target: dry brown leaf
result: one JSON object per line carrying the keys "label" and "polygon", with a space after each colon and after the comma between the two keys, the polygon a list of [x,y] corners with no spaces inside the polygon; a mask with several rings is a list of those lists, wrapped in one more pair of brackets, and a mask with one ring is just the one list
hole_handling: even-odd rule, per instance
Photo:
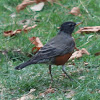
{"label": "dry brown leaf", "polygon": [[100,52],[95,53],[95,56],[99,56],[100,54]]}
{"label": "dry brown leaf", "polygon": [[71,98],[75,95],[75,91],[71,90],[69,91],[68,89],[69,93],[65,93],[66,97],[67,98]]}
{"label": "dry brown leaf", "polygon": [[36,3],[45,2],[48,0],[35,0]]}
{"label": "dry brown leaf", "polygon": [[73,7],[71,11],[69,13],[76,16],[81,15],[80,13],[80,9],[77,7]]}
{"label": "dry brown leaf", "polygon": [[27,26],[23,26],[23,29],[18,29],[14,31],[10,30],[11,31],[4,31],[4,36],[15,36],[13,35],[18,34],[22,32],[23,31],[26,33],[30,30],[36,27],[38,25],[34,25],[29,27]]}
{"label": "dry brown leaf", "polygon": [[17,12],[18,12],[24,9],[29,5],[33,4],[34,3],[46,2],[50,2],[51,4],[56,0],[23,0],[23,2],[16,7]]}
{"label": "dry brown leaf", "polygon": [[37,90],[33,88],[32,90],[31,88],[28,94],[32,93]]}
{"label": "dry brown leaf", "polygon": [[49,93],[54,93],[55,92],[54,88],[48,88],[44,93],[45,95]]}
{"label": "dry brown leaf", "polygon": [[21,98],[17,99],[18,100],[34,100],[35,98],[35,96],[31,94],[37,89],[30,89],[29,93],[22,96]]}
{"label": "dry brown leaf", "polygon": [[86,62],[84,62],[84,65],[87,66],[89,64]]}
{"label": "dry brown leaf", "polygon": [[41,47],[43,47],[43,45],[39,38],[37,37],[32,37],[28,39],[33,43],[31,44],[33,44],[36,46],[32,48],[32,53],[34,54],[38,52]]}
{"label": "dry brown leaf", "polygon": [[22,30],[25,32],[26,32],[32,29],[33,29],[38,25],[32,25],[34,26],[26,27]]}
{"label": "dry brown leaf", "polygon": [[27,95],[25,95],[18,99],[16,100],[34,100],[35,97],[31,94]]}
{"label": "dry brown leaf", "polygon": [[76,32],[75,33],[75,34],[80,33],[89,33],[100,32],[100,26],[90,26],[92,27],[87,27],[81,28]]}
{"label": "dry brown leaf", "polygon": [[44,2],[42,2],[38,3],[39,4],[32,6],[34,7],[29,8],[33,11],[41,11],[42,10],[44,6]]}
{"label": "dry brown leaf", "polygon": [[85,76],[81,76],[77,79],[81,80],[85,80]]}
{"label": "dry brown leaf", "polygon": [[80,49],[82,50],[76,51],[72,54],[72,55],[69,60],[73,60],[73,59],[77,58],[77,59],[83,56],[83,54],[85,54],[90,55],[88,51],[84,48]]}
{"label": "dry brown leaf", "polygon": [[54,88],[51,88],[51,87],[47,89],[44,93],[40,93],[39,96],[46,97],[44,96],[50,93],[54,93],[55,92]]}
{"label": "dry brown leaf", "polygon": [[33,43],[31,44],[33,44],[37,47],[41,47],[39,48],[43,47],[43,45],[39,38],[37,37],[32,37],[28,39]]}
{"label": "dry brown leaf", "polygon": [[49,3],[53,4],[53,2],[57,1],[55,0],[35,0],[36,3],[45,2],[51,2]]}
{"label": "dry brown leaf", "polygon": [[44,97],[45,97],[45,94],[44,93],[40,93],[39,96]]}
{"label": "dry brown leaf", "polygon": [[17,12],[19,12],[19,11],[24,9],[28,6],[26,5],[30,5],[36,2],[33,0],[23,0],[23,2],[16,7]]}
{"label": "dry brown leaf", "polygon": [[95,91],[96,93],[100,93],[100,89],[96,89]]}

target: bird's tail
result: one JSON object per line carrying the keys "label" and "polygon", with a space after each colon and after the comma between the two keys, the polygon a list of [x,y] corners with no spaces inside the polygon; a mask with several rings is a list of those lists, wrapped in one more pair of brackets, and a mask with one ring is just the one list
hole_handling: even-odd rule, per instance
{"label": "bird's tail", "polygon": [[23,69],[25,67],[32,64],[32,62],[33,61],[29,60],[28,61],[21,64],[14,68],[17,70]]}

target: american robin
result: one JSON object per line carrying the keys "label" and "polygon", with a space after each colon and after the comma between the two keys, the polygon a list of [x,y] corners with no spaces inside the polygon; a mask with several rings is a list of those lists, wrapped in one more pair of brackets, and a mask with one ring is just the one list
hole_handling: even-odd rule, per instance
{"label": "american robin", "polygon": [[16,67],[14,68],[17,70],[19,70],[29,65],[34,64],[41,64],[39,63],[49,64],[49,70],[51,77],[52,80],[51,68],[51,65],[62,65],[62,70],[66,75],[69,79],[71,79],[67,73],[66,74],[65,68],[65,64],[68,60],[72,54],[74,50],[75,46],[75,43],[71,35],[72,35],[73,29],[74,31],[75,26],[79,25],[81,23],[69,22],[65,22],[61,25],[60,30],[56,36],[49,41],[48,42],[48,43],[43,46],[31,59],[23,63]]}

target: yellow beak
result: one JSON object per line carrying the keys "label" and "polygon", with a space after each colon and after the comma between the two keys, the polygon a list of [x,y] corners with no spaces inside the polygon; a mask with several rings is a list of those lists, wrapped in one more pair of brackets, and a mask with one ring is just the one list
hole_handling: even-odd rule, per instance
{"label": "yellow beak", "polygon": [[77,22],[75,26],[77,26],[83,23],[84,22],[78,22],[78,24]]}

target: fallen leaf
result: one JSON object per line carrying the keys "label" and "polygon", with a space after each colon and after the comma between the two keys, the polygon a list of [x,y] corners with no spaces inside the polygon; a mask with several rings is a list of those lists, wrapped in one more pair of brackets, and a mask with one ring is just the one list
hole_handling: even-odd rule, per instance
{"label": "fallen leaf", "polygon": [[13,35],[18,34],[22,32],[23,31],[26,33],[30,30],[36,27],[38,25],[34,25],[29,27],[27,26],[23,26],[23,29],[18,29],[14,31],[10,30],[11,31],[4,31],[4,36],[15,36]]}
{"label": "fallen leaf", "polygon": [[45,94],[44,93],[40,93],[39,96],[44,97],[45,97]]}
{"label": "fallen leaf", "polygon": [[36,2],[32,0],[23,0],[23,2],[16,7],[17,12],[19,12],[21,10],[25,9],[27,6],[32,4]]}
{"label": "fallen leaf", "polygon": [[44,2],[41,2],[36,5],[30,8],[32,11],[41,11],[42,10],[44,6]]}
{"label": "fallen leaf", "polygon": [[80,49],[82,50],[76,51],[75,51],[69,59],[70,60],[72,60],[76,58],[77,59],[82,57],[84,53],[85,54],[90,55],[88,51],[84,48]]}
{"label": "fallen leaf", "polygon": [[4,31],[4,36],[12,36],[13,35],[13,31]]}
{"label": "fallen leaf", "polygon": [[95,53],[95,56],[99,56],[100,54],[100,52]]}
{"label": "fallen leaf", "polygon": [[54,93],[55,92],[54,88],[48,88],[44,93],[45,95],[49,93]]}
{"label": "fallen leaf", "polygon": [[53,2],[57,1],[55,0],[35,0],[36,3],[45,2],[51,2],[49,3],[53,4]]}
{"label": "fallen leaf", "polygon": [[96,89],[95,91],[96,93],[100,93],[100,89]]}
{"label": "fallen leaf", "polygon": [[23,2],[16,7],[17,12],[18,12],[24,9],[29,5],[33,4],[34,3],[38,3],[36,4],[43,2],[50,2],[51,4],[56,0],[23,0]]}
{"label": "fallen leaf", "polygon": [[25,95],[18,99],[16,100],[31,100],[29,99],[34,100],[35,97],[31,94],[29,95]]}
{"label": "fallen leaf", "polygon": [[[75,95],[75,91],[71,90],[70,91],[69,93],[65,93],[66,97],[67,98],[71,98]],[[68,91],[69,91],[69,90],[68,89]]]}
{"label": "fallen leaf", "polygon": [[81,28],[77,31],[76,30],[75,34],[80,33],[91,33],[100,32],[100,26],[93,26],[89,27],[85,27]]}
{"label": "fallen leaf", "polygon": [[77,79],[81,80],[85,80],[85,76],[81,76]]}
{"label": "fallen leaf", "polygon": [[55,93],[55,92],[54,88],[49,87],[45,92],[39,94],[39,96],[46,97],[44,96],[50,93]]}
{"label": "fallen leaf", "polygon": [[36,3],[45,2],[48,0],[35,0]]}
{"label": "fallen leaf", "polygon": [[84,62],[85,67],[87,65],[89,64],[86,62]]}
{"label": "fallen leaf", "polygon": [[34,100],[35,98],[35,96],[31,94],[37,89],[30,89],[29,93],[22,96],[21,98],[17,99],[18,100]]}
{"label": "fallen leaf", "polygon": [[29,39],[32,43],[33,44],[36,46],[32,48],[32,53],[34,53],[34,54],[38,52],[41,47],[43,47],[43,45],[39,38],[37,37],[33,37],[29,38]]}
{"label": "fallen leaf", "polygon": [[43,47],[43,45],[39,38],[37,37],[33,37],[29,38],[29,39],[32,43],[33,44],[37,47]]}
{"label": "fallen leaf", "polygon": [[23,29],[24,32],[26,32],[30,30],[35,28],[37,25],[32,25],[34,26],[27,27],[27,26],[24,28]]}
{"label": "fallen leaf", "polygon": [[37,90],[35,89],[30,89],[29,93],[28,94],[32,93]]}
{"label": "fallen leaf", "polygon": [[80,13],[80,9],[77,7],[73,7],[71,11],[68,13],[76,16],[81,15]]}

